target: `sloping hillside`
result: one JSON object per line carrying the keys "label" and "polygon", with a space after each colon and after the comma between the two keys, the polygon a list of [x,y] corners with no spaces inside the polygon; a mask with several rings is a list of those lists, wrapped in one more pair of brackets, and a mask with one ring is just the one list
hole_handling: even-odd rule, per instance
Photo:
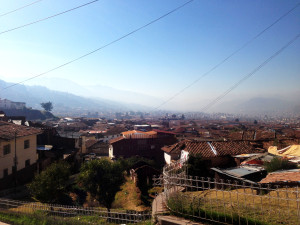
{"label": "sloping hillside", "polygon": [[[115,111],[127,109],[127,107],[120,103],[107,100],[103,99],[99,100],[77,96],[66,92],[53,91],[44,87],[39,86],[35,86],[17,85],[7,89],[3,89],[9,86],[13,83],[8,83],[0,79],[0,89],[2,89],[0,97],[8,99],[12,101],[22,102],[26,102],[27,106],[37,109],[41,109],[40,102],[46,102],[51,101],[54,107],[53,110],[54,112],[76,110],[80,111],[81,110],[100,111],[104,112],[109,111]],[[94,96],[96,97],[100,99],[101,96]]]}
{"label": "sloping hillside", "polygon": [[38,110],[31,109],[25,108],[23,109],[0,109],[1,110],[5,112],[7,116],[25,116],[27,120],[43,120],[52,118],[56,118],[55,117],[52,113]]}

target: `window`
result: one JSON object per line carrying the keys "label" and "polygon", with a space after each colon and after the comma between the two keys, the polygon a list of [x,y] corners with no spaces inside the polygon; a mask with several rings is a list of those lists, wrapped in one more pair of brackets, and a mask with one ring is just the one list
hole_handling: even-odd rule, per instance
{"label": "window", "polygon": [[3,148],[3,155],[7,155],[8,154],[11,152],[10,144],[6,144],[8,145],[4,145]]}
{"label": "window", "polygon": [[31,166],[30,165],[30,159],[29,159],[25,161],[25,167]]}
{"label": "window", "polygon": [[8,169],[4,169],[3,172],[3,177],[7,177],[8,175]]}
{"label": "window", "polygon": [[30,147],[30,143],[29,140],[25,140],[24,143],[24,149],[26,149]]}

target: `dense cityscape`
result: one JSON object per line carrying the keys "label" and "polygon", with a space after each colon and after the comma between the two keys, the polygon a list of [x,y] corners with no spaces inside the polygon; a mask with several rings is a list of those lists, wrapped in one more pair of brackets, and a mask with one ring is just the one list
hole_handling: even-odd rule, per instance
{"label": "dense cityscape", "polygon": [[85,224],[188,225],[218,224],[239,225],[265,225],[300,224],[300,66],[299,2],[295,0],[252,1],[162,0],[143,1],[139,0],[79,0],[75,1],[41,0],[8,1],[2,0],[0,10],[0,143],[0,225],[81,225]]}

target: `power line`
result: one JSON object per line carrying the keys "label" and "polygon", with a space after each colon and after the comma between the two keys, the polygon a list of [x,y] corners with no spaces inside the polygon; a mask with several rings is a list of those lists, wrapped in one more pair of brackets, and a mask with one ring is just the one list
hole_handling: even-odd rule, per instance
{"label": "power line", "polygon": [[0,17],[2,17],[15,12],[30,6],[39,2],[43,0],[37,0],[39,1],[35,1],[21,7],[11,11],[7,12],[3,14],[0,14]]}
{"label": "power line", "polygon": [[32,22],[26,24],[13,28],[0,32],[0,35],[22,28],[38,23],[55,17],[72,11],[83,7],[99,1],[100,0],[94,0],[92,1],[78,6],[62,12],[55,14],[51,16],[46,17]]}
{"label": "power line", "polygon": [[246,75],[232,86],[223,93],[216,98],[204,107],[203,107],[201,111],[203,112],[207,110],[217,103],[219,101],[236,88],[241,84],[252,76],[273,59],[281,53],[294,42],[300,37],[300,33],[293,38],[287,43],[277,51],[271,56],[268,58],[262,63],[248,74]]}
{"label": "power line", "polygon": [[178,96],[195,84],[203,78],[219,67],[227,61],[232,57],[243,49],[268,30],[285,17],[293,11],[299,6],[300,6],[300,3],[297,3],[294,7],[285,13],[272,23],[248,41],[235,51],[225,58],[218,63],[209,70],[203,74],[198,78],[188,85],[173,95],[162,103],[156,107],[154,107],[153,111],[158,109]]}
{"label": "power line", "polygon": [[72,63],[88,56],[105,48],[129,36],[147,27],[160,20],[177,11],[194,1],[195,0],[190,0],[172,10],[157,18],[138,28],[114,40],[96,49],[85,54],[67,62],[51,69],[47,71],[31,77],[20,82],[13,84],[1,89],[0,91],[2,91],[4,90],[23,83],[27,81],[31,80],[49,73],[63,67],[68,65]]}

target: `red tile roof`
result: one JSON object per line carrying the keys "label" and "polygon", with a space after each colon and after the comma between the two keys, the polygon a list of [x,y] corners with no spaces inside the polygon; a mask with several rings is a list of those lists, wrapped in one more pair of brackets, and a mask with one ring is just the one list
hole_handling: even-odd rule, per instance
{"label": "red tile roof", "polygon": [[95,140],[91,139],[92,140],[88,140],[85,142],[86,148],[89,148],[98,142],[99,141]]}
{"label": "red tile roof", "polygon": [[259,140],[274,139],[275,137],[275,132],[267,131],[262,131],[258,130],[260,131],[256,131],[255,138],[255,140]]}
{"label": "red tile roof", "polygon": [[16,137],[22,137],[26,136],[35,135],[42,133],[41,129],[29,127],[27,126],[18,125],[11,123],[0,121],[0,139],[9,140],[13,139],[15,138],[15,134],[16,132]]}
{"label": "red tile roof", "polygon": [[[210,158],[229,155],[234,155],[254,153],[258,152],[258,150],[253,149],[253,148],[249,142],[245,141],[215,141],[211,142],[201,141],[195,141],[185,140],[170,146],[166,146],[162,148],[162,150],[168,153],[175,151],[179,151],[184,150],[190,153],[191,154],[198,154],[202,155],[202,157],[206,158]],[[215,155],[214,151],[215,149],[216,153]]]}
{"label": "red tile roof", "polygon": [[[175,133],[170,131],[158,130],[154,129],[153,131],[157,133],[162,133],[175,135]],[[149,131],[148,133],[150,133]]]}
{"label": "red tile roof", "polygon": [[115,138],[110,140],[109,143],[112,144],[121,140],[126,139],[122,136],[118,137]]}
{"label": "red tile roof", "polygon": [[300,180],[300,169],[296,169],[294,170],[285,171],[275,172],[271,173],[267,175],[268,176],[259,182],[260,183],[272,183],[289,182],[299,182]]}
{"label": "red tile roof", "polygon": [[162,147],[162,149],[163,151],[168,153],[176,151],[179,151],[180,153],[180,149],[181,150],[184,145],[185,147],[185,140],[180,142],[179,142],[172,145]]}

